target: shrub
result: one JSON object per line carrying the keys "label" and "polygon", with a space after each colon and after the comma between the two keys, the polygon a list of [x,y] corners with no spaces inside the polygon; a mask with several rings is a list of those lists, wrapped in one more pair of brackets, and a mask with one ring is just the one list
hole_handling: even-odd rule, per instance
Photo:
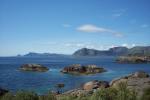
{"label": "shrub", "polygon": [[39,97],[38,96],[36,93],[28,91],[20,91],[16,93],[15,100],[38,100]]}
{"label": "shrub", "polygon": [[116,100],[117,90],[113,88],[102,88],[100,89],[94,93],[91,97],[91,100]]}
{"label": "shrub", "polygon": [[77,97],[70,95],[63,95],[65,96],[61,96],[57,99],[60,100],[76,100],[77,98]]}
{"label": "shrub", "polygon": [[141,100],[150,100],[150,88],[146,88],[148,89],[145,89],[143,94],[141,98]]}
{"label": "shrub", "polygon": [[57,100],[55,95],[51,94],[53,93],[48,93],[47,95],[43,95],[39,96],[39,100]]}
{"label": "shrub", "polygon": [[[135,91],[133,89],[132,91],[127,88],[127,84],[122,82],[118,85],[118,88],[111,88],[113,87],[105,88],[101,88],[92,94],[88,95],[80,95],[79,97],[71,95],[60,95],[56,96],[50,92],[46,95],[42,95],[38,96],[36,93],[28,91],[21,91],[17,92],[15,96],[13,94],[9,93],[5,94],[0,100],[137,100],[137,95]],[[143,96],[142,95],[141,100],[150,100],[150,88],[149,88],[145,90]]]}
{"label": "shrub", "polygon": [[81,95],[74,100],[91,100],[90,97],[91,99],[91,95],[89,96],[83,95]]}
{"label": "shrub", "polygon": [[125,82],[120,82],[118,85],[117,99],[118,100],[137,100],[137,95],[135,91],[133,90],[129,90],[127,87],[127,83]]}
{"label": "shrub", "polygon": [[0,100],[14,100],[14,97],[12,93],[6,93],[6,94],[2,96]]}

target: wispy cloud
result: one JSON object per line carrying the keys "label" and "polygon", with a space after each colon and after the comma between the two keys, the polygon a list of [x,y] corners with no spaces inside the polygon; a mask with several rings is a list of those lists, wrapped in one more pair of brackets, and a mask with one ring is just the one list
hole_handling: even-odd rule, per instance
{"label": "wispy cloud", "polygon": [[144,28],[146,28],[150,26],[146,24],[142,24],[141,27]]}
{"label": "wispy cloud", "polygon": [[116,13],[111,15],[114,17],[119,17],[123,14],[121,13]]}
{"label": "wispy cloud", "polygon": [[108,44],[103,45],[100,43],[91,43],[77,42],[71,42],[69,43],[62,44],[64,45],[64,47],[77,49],[82,48],[87,48],[94,49],[103,50],[107,50],[114,47],[123,46],[129,48],[131,48],[137,45],[133,43],[125,43],[118,45],[113,44],[111,45],[106,45]]}
{"label": "wispy cloud", "polygon": [[62,26],[66,28],[71,27],[71,25],[69,24],[62,24]]}
{"label": "wispy cloud", "polygon": [[85,24],[80,26],[76,29],[81,32],[95,33],[110,33],[118,37],[122,37],[124,35],[122,33],[114,31],[114,30],[109,29],[101,27],[96,26],[91,24]]}
{"label": "wispy cloud", "polygon": [[64,46],[71,48],[96,48],[98,46],[96,44],[90,43],[78,43],[74,42],[76,43],[65,43]]}
{"label": "wispy cloud", "polygon": [[113,10],[112,18],[113,16],[113,18],[117,18],[123,15],[125,14],[123,13],[125,13],[127,9],[120,9],[118,10]]}

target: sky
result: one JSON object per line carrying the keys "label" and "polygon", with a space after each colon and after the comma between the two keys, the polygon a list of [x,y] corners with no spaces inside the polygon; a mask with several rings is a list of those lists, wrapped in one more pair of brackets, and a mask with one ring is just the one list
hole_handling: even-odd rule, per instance
{"label": "sky", "polygon": [[72,54],[75,50],[86,47],[87,48],[92,48],[100,50],[105,50],[112,47],[119,46],[126,46],[130,48],[134,46],[145,46],[150,45],[150,0],[0,0],[0,56],[13,56],[19,54],[25,54],[29,52],[36,52],[41,53],[46,52],[51,53]]}

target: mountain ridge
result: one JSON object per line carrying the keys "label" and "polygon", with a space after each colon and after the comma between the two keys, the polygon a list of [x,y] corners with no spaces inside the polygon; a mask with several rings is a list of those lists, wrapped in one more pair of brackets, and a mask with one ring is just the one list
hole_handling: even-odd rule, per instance
{"label": "mountain ridge", "polygon": [[107,50],[99,50],[93,49],[83,48],[78,50],[73,53],[73,56],[122,56],[126,55],[130,56],[128,55],[135,56],[150,56],[150,46],[137,46],[130,48],[125,47],[121,46],[119,47],[114,47]]}
{"label": "mountain ridge", "polygon": [[40,53],[30,52],[24,55],[18,55],[18,57],[44,57],[57,56],[65,56],[65,54],[61,54],[51,53]]}

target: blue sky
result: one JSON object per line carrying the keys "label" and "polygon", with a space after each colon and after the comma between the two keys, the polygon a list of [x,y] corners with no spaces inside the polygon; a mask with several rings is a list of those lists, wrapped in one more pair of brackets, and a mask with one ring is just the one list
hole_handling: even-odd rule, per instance
{"label": "blue sky", "polygon": [[116,46],[123,46],[132,47],[138,45],[150,45],[150,0],[0,0],[0,56],[10,56],[20,54],[24,54],[30,52],[38,52],[42,53],[43,52],[58,53],[71,54],[76,50],[84,47],[93,48],[101,50]]}

